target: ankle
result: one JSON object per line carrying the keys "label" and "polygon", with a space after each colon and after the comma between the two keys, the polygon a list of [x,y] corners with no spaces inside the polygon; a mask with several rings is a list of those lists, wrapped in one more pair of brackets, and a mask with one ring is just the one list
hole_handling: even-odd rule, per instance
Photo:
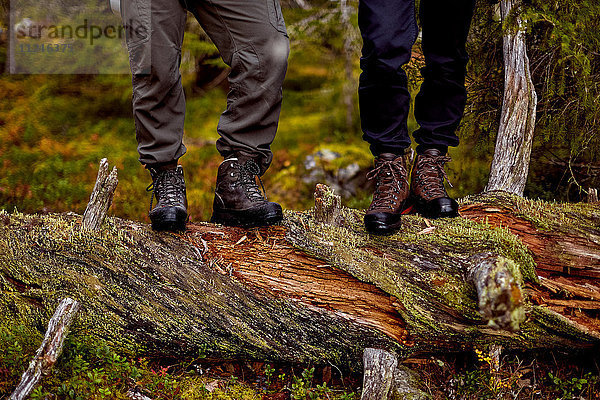
{"label": "ankle", "polygon": [[174,161],[159,163],[146,164],[145,167],[147,169],[153,169],[157,171],[173,170],[177,168],[178,166],[178,160],[174,160]]}
{"label": "ankle", "polygon": [[426,155],[426,152],[428,152],[432,150],[435,150],[439,152],[442,156],[446,155],[448,152],[448,146],[440,145],[418,145],[416,149],[417,154],[420,155]]}

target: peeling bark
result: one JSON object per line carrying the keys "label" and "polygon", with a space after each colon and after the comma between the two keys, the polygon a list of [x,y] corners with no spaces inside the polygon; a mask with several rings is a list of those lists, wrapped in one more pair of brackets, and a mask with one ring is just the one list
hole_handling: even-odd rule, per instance
{"label": "peeling bark", "polygon": [[24,372],[20,382],[8,400],[22,400],[27,399],[40,382],[43,376],[48,374],[56,362],[62,351],[62,348],[70,327],[80,307],[79,303],[69,298],[62,300],[53,316],[49,322],[46,334],[40,347],[36,353],[27,370]]}
{"label": "peeling bark", "polygon": [[96,183],[90,197],[90,200],[83,215],[82,228],[88,230],[96,230],[100,228],[112,203],[112,200],[118,183],[116,166],[109,174],[109,167],[107,159],[103,158],[100,162]]}
{"label": "peeling bark", "polygon": [[[37,327],[58,299],[71,296],[82,303],[78,327],[108,341],[123,351],[184,356],[196,354],[200,348],[212,358],[250,358],[274,361],[360,363],[365,347],[392,352],[401,358],[415,354],[467,349],[476,344],[497,344],[506,349],[556,348],[585,349],[600,344],[600,318],[596,307],[600,253],[600,204],[563,205],[532,201],[500,193],[491,193],[462,200],[461,218],[428,221],[418,215],[403,215],[403,230],[389,237],[371,236],[363,229],[363,211],[342,208],[339,227],[316,222],[313,211],[285,213],[284,225],[255,229],[228,228],[205,223],[189,224],[186,232],[179,234],[153,232],[148,225],[110,217],[99,231],[81,231],[81,217],[72,214],[37,216],[0,212],[0,311],[8,323]],[[560,256],[556,248],[573,248],[572,243],[587,243],[585,255]],[[502,303],[517,316],[521,307],[526,318],[518,317],[519,327],[503,320]],[[482,267],[481,259],[500,265],[500,269]],[[583,269],[578,263],[583,259],[591,261]],[[535,260],[550,260],[548,266]],[[494,320],[498,329],[487,324]]]}
{"label": "peeling bark", "polygon": [[[505,31],[503,41],[504,69],[504,93],[502,109],[494,156],[486,191],[501,190],[522,196],[527,179],[535,124],[537,97],[531,76],[526,48],[524,23],[519,15],[522,0],[502,0],[500,4],[502,19]],[[511,22],[508,27],[507,21]]]}

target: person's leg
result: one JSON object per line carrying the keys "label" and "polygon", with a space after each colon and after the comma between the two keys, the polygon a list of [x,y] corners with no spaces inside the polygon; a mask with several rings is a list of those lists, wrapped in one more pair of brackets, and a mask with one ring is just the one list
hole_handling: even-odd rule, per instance
{"label": "person's leg", "polygon": [[133,107],[140,162],[146,166],[150,172],[153,182],[151,187],[157,200],[156,206],[149,213],[153,228],[159,230],[184,230],[187,219],[187,204],[185,183],[182,168],[177,166],[177,160],[186,152],[182,142],[185,108],[185,102],[179,69],[186,16],[186,11],[177,0],[130,0],[122,2],[122,15],[126,33],[126,38],[129,54],[133,88]]}
{"label": "person's leg", "polygon": [[278,0],[187,0],[188,6],[218,49],[225,63],[232,67],[229,77],[230,89],[227,100],[227,108],[221,116],[217,129],[220,136],[217,142],[217,149],[224,158],[237,154],[243,154],[254,159],[264,174],[273,159],[270,146],[274,139],[277,130],[282,98],[282,86],[286,71],[289,51],[289,41]]}
{"label": "person's leg", "polygon": [[277,223],[283,218],[280,204],[266,201],[255,180],[266,171],[272,160],[270,146],[276,134],[282,98],[282,84],[286,73],[289,42],[278,0],[187,0],[188,6],[218,49],[225,63],[231,66],[229,78],[230,88],[226,110],[222,115],[217,129],[220,136],[217,142],[217,149],[225,160],[219,166],[211,221],[225,225],[248,226],[267,225]]}
{"label": "person's leg", "polygon": [[415,17],[414,0],[360,0],[358,20],[363,40],[362,56],[360,62],[362,72],[360,78],[358,91],[363,139],[369,143],[373,154],[377,156],[382,153],[402,154],[404,150],[410,146],[410,139],[407,130],[407,120],[410,104],[410,94],[407,87],[407,77],[403,67],[410,60],[412,48],[418,33]]}
{"label": "person's leg", "polygon": [[465,46],[474,8],[474,0],[458,0],[454,1],[438,0],[420,0],[420,17],[422,28],[422,46],[426,64],[421,72],[424,80],[415,101],[415,117],[420,127],[413,135],[418,146],[417,153],[422,154],[427,148],[435,148],[445,154],[448,146],[457,146],[460,142],[455,132],[463,115],[467,96],[465,88],[465,76],[468,57]]}
{"label": "person's leg", "polygon": [[422,71],[424,80],[415,101],[415,116],[420,127],[413,135],[418,144],[417,155],[411,176],[411,192],[417,211],[430,218],[458,216],[458,203],[448,196],[444,184],[446,177],[443,165],[451,160],[445,155],[449,146],[457,146],[460,142],[455,132],[463,115],[467,95],[464,84],[468,57],[465,47],[474,7],[474,0],[458,0],[450,2],[443,0],[421,0],[420,13],[423,34],[422,45],[426,64]]}
{"label": "person's leg", "polygon": [[407,161],[403,154],[411,144],[407,129],[407,120],[410,104],[410,94],[407,87],[407,76],[403,66],[410,61],[412,47],[417,35],[417,27],[415,19],[414,0],[360,0],[359,5],[359,26],[363,40],[361,63],[362,72],[359,84],[359,100],[363,137],[370,145],[371,151],[375,157],[375,168],[366,176],[376,182],[372,201],[364,217],[364,221],[367,231],[377,234],[389,234],[400,228],[401,216],[409,193],[408,184]]}
{"label": "person's leg", "polygon": [[178,0],[130,0],[123,2],[122,15],[126,29],[133,88],[133,107],[140,162],[146,165],[156,165],[172,163],[185,154],[185,147],[182,142],[185,111],[185,100],[179,70],[181,51],[185,26],[186,12]]}

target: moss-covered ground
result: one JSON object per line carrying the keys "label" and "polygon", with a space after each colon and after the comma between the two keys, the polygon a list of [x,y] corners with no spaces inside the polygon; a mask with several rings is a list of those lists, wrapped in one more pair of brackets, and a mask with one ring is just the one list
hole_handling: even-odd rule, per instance
{"label": "moss-covered ground", "polygon": [[[83,400],[128,399],[127,392],[132,389],[153,399],[168,400],[261,400],[269,399],[334,400],[356,400],[360,399],[361,371],[334,365],[282,364],[238,360],[220,361],[208,359],[202,352],[190,359],[164,359],[148,356],[143,358],[121,355],[107,344],[89,336],[85,332],[73,330],[66,341],[63,353],[54,369],[34,392],[30,399]],[[505,352],[498,359],[489,353],[489,348],[476,346],[460,353],[419,357],[406,360],[405,365],[419,372],[422,389],[435,400],[523,399],[556,400],[580,399],[595,400],[600,399],[600,375],[598,354],[591,354],[550,352],[540,353]],[[41,341],[41,334],[18,325],[0,328],[0,399],[7,399]]]}

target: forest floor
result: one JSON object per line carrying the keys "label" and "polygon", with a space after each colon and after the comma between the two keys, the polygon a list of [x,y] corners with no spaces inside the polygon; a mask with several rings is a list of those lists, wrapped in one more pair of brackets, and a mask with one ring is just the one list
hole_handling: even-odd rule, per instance
{"label": "forest floor", "polygon": [[[287,400],[359,400],[362,383],[362,370],[360,364],[336,365],[318,365],[273,363],[255,360],[215,360],[200,352],[193,358],[184,360],[159,358],[148,355],[142,358],[119,355],[106,343],[74,330],[67,339],[63,354],[52,372],[42,380],[42,384],[31,396],[31,400],[52,399],[128,399],[127,391],[133,391],[155,400]],[[507,351],[497,360],[486,349],[475,348],[459,353],[416,356],[403,361],[404,365],[418,372],[421,379],[421,389],[433,399],[537,399],[542,400],[573,399],[600,400],[600,355],[595,351],[572,353],[564,351],[514,353]],[[0,400],[8,398],[35,351],[40,338],[33,338],[24,329],[14,327],[0,331],[0,348],[7,349],[0,354]]]}

